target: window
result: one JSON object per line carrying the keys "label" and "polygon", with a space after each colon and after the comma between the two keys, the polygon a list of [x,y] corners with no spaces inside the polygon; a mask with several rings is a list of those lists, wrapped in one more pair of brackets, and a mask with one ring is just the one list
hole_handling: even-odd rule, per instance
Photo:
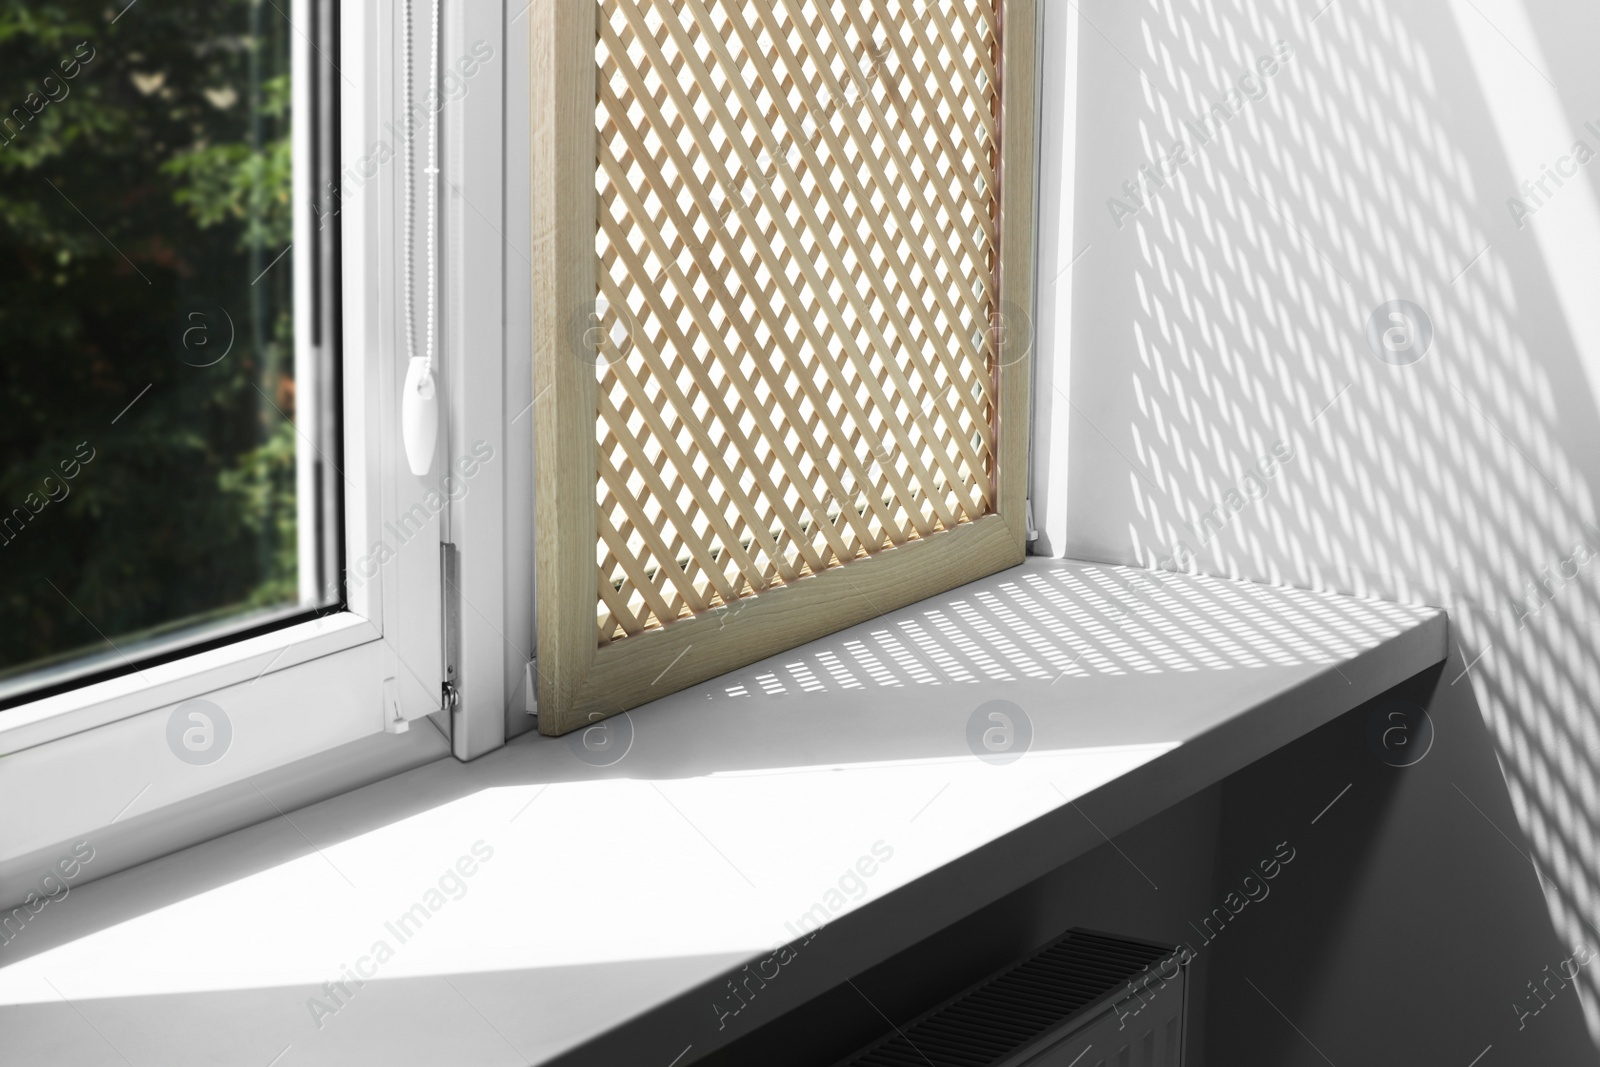
{"label": "window", "polygon": [[[467,759],[504,742],[510,682],[521,679],[531,625],[531,595],[488,594],[487,568],[499,581],[504,479],[518,470],[505,436],[502,342],[481,324],[501,321],[504,174],[505,12],[451,6],[443,18],[437,91],[430,92],[428,0],[416,0],[414,106],[405,114],[400,9],[381,0],[137,1],[117,8],[74,2],[34,6],[0,46],[0,79],[18,107],[0,147],[0,239],[10,244],[0,318],[8,330],[3,460],[7,510],[38,493],[26,522],[16,515],[2,546],[8,706],[0,708],[0,809],[19,814],[0,846],[0,882],[67,842],[120,843],[118,864],[136,862],[392,772],[451,753]],[[400,260],[407,148],[414,147],[420,226],[429,119],[437,119],[441,282],[435,326],[446,415],[430,471],[413,476],[402,448],[400,395],[406,370]],[[71,802],[59,803],[64,768],[69,769]]]}
{"label": "window", "polygon": [[[27,425],[1,425],[8,507],[43,489],[0,547],[6,563],[0,809],[29,812],[0,848],[0,877],[89,834],[129,834],[129,862],[261,817],[260,803],[298,804],[447,753],[471,759],[530,726],[524,681],[538,630],[539,728],[558,733],[1020,560],[1024,549],[1028,406],[1026,317],[1032,302],[1033,85],[1033,1],[1001,0],[959,7],[908,0],[892,19],[837,2],[762,0],[749,20],[724,4],[565,0],[525,8],[443,4],[436,47],[430,0],[411,0],[415,38],[406,64],[403,7],[382,0],[135,3],[113,11],[72,0],[0,46],[22,108],[0,156],[12,288],[0,293],[0,317],[29,358],[8,361],[6,403]],[[408,165],[414,177],[414,303],[424,330],[429,121],[437,121],[438,446],[427,474],[412,474],[402,442]],[[202,759],[173,747],[197,712],[226,727]],[[63,766],[94,786],[46,806]],[[177,837],[125,829],[148,817]]]}
{"label": "window", "polygon": [[562,732],[1020,561],[1024,553],[1028,402],[1027,341],[1016,338],[1032,305],[1035,5],[1019,0],[949,5],[928,0],[869,10],[848,2],[721,3],[582,0],[542,7],[535,50],[534,231],[546,238],[536,257],[535,305],[546,309],[536,355],[541,731]]}
{"label": "window", "polygon": [[0,551],[7,577],[0,603],[0,698],[14,702],[229,637],[292,621],[341,602],[338,482],[331,368],[336,348],[326,315],[337,280],[325,233],[307,224],[314,206],[305,198],[330,145],[295,133],[317,122],[320,87],[311,62],[294,63],[307,44],[272,4],[186,3],[131,6],[109,21],[98,4],[32,5],[0,45],[6,110],[0,131],[0,327],[7,338],[0,423]]}

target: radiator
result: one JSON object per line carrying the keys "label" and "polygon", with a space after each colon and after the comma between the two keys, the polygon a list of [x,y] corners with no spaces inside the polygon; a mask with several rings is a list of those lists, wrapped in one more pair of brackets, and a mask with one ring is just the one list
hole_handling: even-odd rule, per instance
{"label": "radiator", "polygon": [[838,1067],[1140,1067],[1182,1067],[1189,950],[1076,928],[1024,959],[996,973],[848,1057]]}

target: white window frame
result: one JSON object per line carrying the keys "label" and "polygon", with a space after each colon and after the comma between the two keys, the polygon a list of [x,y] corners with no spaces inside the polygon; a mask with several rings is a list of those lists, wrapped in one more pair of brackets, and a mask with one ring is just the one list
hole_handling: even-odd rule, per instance
{"label": "white window frame", "polygon": [[[400,317],[398,208],[402,177],[398,7],[380,0],[343,0],[339,8],[342,280],[342,456],[347,610],[63,692],[0,712],[0,808],[11,815],[0,843],[0,888],[66,841],[110,843],[96,877],[265,817],[389,773],[451,753],[467,760],[499,746],[526,718],[517,697],[524,659],[531,646],[531,500],[520,490],[508,518],[507,485],[531,486],[531,418],[510,422],[523,408],[512,387],[531,388],[531,372],[504,357],[508,339],[526,347],[526,301],[507,303],[505,255],[516,261],[505,218],[506,12],[501,5],[448,5],[441,54],[447,68],[468,42],[487,42],[495,56],[476,73],[466,94],[441,111],[441,152],[448,183],[440,183],[444,255],[441,348],[447,415],[431,475],[416,479],[406,466],[398,428],[405,341]],[[167,742],[167,721],[178,704],[201,697],[224,709],[233,733],[227,752],[215,762],[198,767],[176,759]],[[311,0],[296,0],[288,9],[296,26],[296,198],[310,204],[308,75]],[[398,537],[399,519],[480,439],[495,451],[459,497]],[[442,697],[446,604],[462,619],[452,679],[462,698],[452,714]],[[441,583],[441,550],[455,530],[460,572],[453,596]],[[418,106],[426,106],[427,7],[418,8]],[[296,243],[308,248],[313,218],[303,210],[296,222]],[[308,307],[309,286],[297,284],[297,307]],[[417,140],[419,170],[426,153],[425,132]]]}
{"label": "white window frame", "polygon": [[441,135],[443,228],[446,262],[444,370],[452,422],[446,435],[451,456],[464,457],[487,445],[496,455],[494,477],[480,476],[449,509],[447,531],[460,570],[445,587],[445,610],[456,636],[451,676],[459,701],[453,728],[453,753],[470,761],[530,728],[524,670],[533,655],[533,549],[531,227],[528,191],[528,0],[507,0],[503,3],[446,3],[441,53],[446,71],[489,47],[495,58],[473,75],[463,98],[446,112]]}

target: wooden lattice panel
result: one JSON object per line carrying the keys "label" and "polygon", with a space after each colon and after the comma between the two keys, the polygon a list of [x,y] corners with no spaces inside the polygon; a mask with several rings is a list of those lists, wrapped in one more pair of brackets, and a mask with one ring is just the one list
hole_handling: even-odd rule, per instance
{"label": "wooden lattice panel", "polygon": [[1019,562],[1024,557],[1031,330],[1038,0],[533,0],[529,3],[538,724],[557,735]]}
{"label": "wooden lattice panel", "polygon": [[597,618],[601,645],[691,616],[735,608],[741,599],[974,521],[996,511],[996,323],[998,316],[1001,19],[992,0],[598,0],[595,100],[597,290],[586,338],[596,362]]}

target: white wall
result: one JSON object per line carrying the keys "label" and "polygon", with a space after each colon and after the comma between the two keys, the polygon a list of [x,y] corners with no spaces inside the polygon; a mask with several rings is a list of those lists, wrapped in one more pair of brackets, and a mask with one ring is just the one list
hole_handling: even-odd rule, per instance
{"label": "white wall", "polygon": [[[1077,64],[1075,104],[1047,74],[1041,248],[1039,418],[1056,446],[1036,453],[1034,498],[1044,551],[1097,560],[1161,566],[1446,605],[1457,624],[1470,685],[1491,732],[1562,942],[1600,945],[1600,852],[1597,848],[1600,666],[1596,490],[1600,475],[1600,161],[1560,164],[1572,174],[1537,202],[1518,186],[1568,156],[1577,140],[1600,153],[1600,7],[1589,0],[1299,0],[1081,0],[1047,0],[1048,65]],[[1381,362],[1367,340],[1367,319],[1384,302],[1403,297],[1423,307],[1434,328],[1430,349],[1410,366]],[[1204,117],[1281,39],[1292,52],[1271,76],[1246,84],[1236,113],[1206,145],[1183,123]],[[1147,206],[1115,222],[1109,199],[1136,206],[1122,185],[1182,140],[1190,156]],[[1600,1035],[1593,965],[1584,974],[1590,1032]],[[1513,196],[1538,209],[1520,228],[1507,205]],[[1524,864],[1509,840],[1493,861]]]}

